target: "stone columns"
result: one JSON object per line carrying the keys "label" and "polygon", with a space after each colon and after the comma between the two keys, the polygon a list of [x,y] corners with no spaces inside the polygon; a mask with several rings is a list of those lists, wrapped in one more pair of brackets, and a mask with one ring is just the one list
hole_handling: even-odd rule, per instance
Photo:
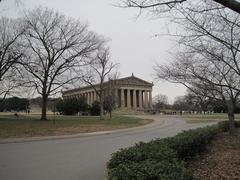
{"label": "stone columns", "polygon": [[95,94],[94,96],[95,92],[93,90],[92,93],[92,103],[94,102]]}
{"label": "stone columns", "polygon": [[125,100],[124,93],[124,89],[121,89],[121,107],[124,108],[125,106]]}
{"label": "stone columns", "polygon": [[152,109],[152,91],[149,91],[149,108]]}
{"label": "stone columns", "polygon": [[87,104],[90,105],[90,96],[88,92],[86,93],[87,99]]}
{"label": "stone columns", "polygon": [[136,90],[133,90],[133,108],[136,109],[137,107],[136,94]]}
{"label": "stone columns", "polygon": [[94,93],[96,93],[96,101],[99,101],[98,91]]}
{"label": "stone columns", "polygon": [[142,90],[139,90],[138,96],[139,100],[139,108],[142,109],[142,98],[143,100],[142,95]]}
{"label": "stone columns", "polygon": [[130,89],[127,89],[127,108],[131,108],[131,100],[130,93]]}
{"label": "stone columns", "polygon": [[144,106],[145,104],[145,109],[149,108],[148,107],[148,93],[146,89],[144,92],[145,97],[144,101],[145,99]]}
{"label": "stone columns", "polygon": [[95,91],[94,92],[94,101],[98,100],[97,99],[97,95]]}
{"label": "stone columns", "polygon": [[114,90],[115,94],[115,107],[116,107],[120,106],[117,104],[119,104],[118,93],[118,89],[116,89]]}

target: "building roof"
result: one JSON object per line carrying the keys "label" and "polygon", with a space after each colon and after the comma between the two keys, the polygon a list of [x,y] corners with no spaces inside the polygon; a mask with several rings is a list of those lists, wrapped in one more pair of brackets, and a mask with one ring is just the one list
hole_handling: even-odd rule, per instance
{"label": "building roof", "polygon": [[[149,82],[134,76],[132,73],[132,76],[130,76],[126,77],[113,80],[112,81],[116,82],[116,85],[135,85],[152,87],[153,85],[154,84]],[[90,88],[92,88],[92,86],[88,85],[87,86],[83,86],[78,88],[73,89],[64,91],[62,92],[63,94],[76,92],[77,91],[84,90]],[[112,80],[109,80],[105,82],[104,81],[104,85],[106,85]],[[95,87],[97,87],[101,84],[94,84]]]}

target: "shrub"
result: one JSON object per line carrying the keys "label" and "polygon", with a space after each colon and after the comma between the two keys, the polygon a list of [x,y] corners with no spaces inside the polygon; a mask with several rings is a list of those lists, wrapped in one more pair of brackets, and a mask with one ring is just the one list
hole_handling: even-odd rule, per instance
{"label": "shrub", "polygon": [[12,97],[10,98],[6,98],[5,100],[1,99],[0,100],[0,112],[5,111],[3,110],[10,111],[23,111],[23,110],[25,111],[29,109],[29,100],[24,98]]}
{"label": "shrub", "polygon": [[161,141],[166,144],[177,153],[179,159],[187,159],[191,158],[195,155],[205,150],[206,145],[207,145],[214,135],[216,135],[219,131],[219,129],[217,125],[213,125],[215,126],[210,126],[182,132],[171,138],[166,138],[159,141]]}
{"label": "shrub", "polygon": [[100,115],[100,102],[96,101],[95,100],[90,108],[90,113],[93,117],[94,116]]}
{"label": "shrub", "polygon": [[192,157],[198,153],[204,150],[209,141],[220,131],[219,127],[216,125],[212,125],[214,126],[210,126],[193,130],[189,130],[178,134],[175,137],[154,140],[147,143],[139,143],[134,146],[129,148],[123,149],[113,154],[111,160],[107,163],[108,171],[108,179],[160,179],[165,180],[180,179],[192,179],[192,175],[186,167],[184,160]]}
{"label": "shrub", "polygon": [[139,142],[141,143],[135,145],[135,146],[129,148],[123,149],[113,154],[112,159],[109,161],[108,166],[109,168],[113,168],[121,164],[125,164],[131,162],[140,162],[146,159],[161,160],[176,158],[177,157],[175,152],[172,151],[174,150],[169,149],[169,147],[164,144],[160,143],[159,143],[156,141],[152,141],[148,143]]}
{"label": "shrub", "polygon": [[60,100],[57,102],[56,107],[59,112],[61,112],[66,115],[73,115],[79,112],[86,112],[88,110],[88,106],[86,102],[86,99],[83,97],[78,98],[80,99],[73,98],[75,99],[70,99]]}
{"label": "shrub", "polygon": [[183,161],[179,161],[175,152],[164,144],[160,143],[156,141],[152,141],[149,143],[140,143],[134,146],[126,149],[123,149],[116,153],[114,153],[112,159],[108,162],[109,175],[108,179],[165,179],[190,179],[191,175],[188,170],[187,170]]}
{"label": "shrub", "polygon": [[185,163],[181,161],[181,162],[176,159],[172,159],[172,161],[164,160],[158,161],[150,159],[147,159],[137,163],[136,162],[132,162],[125,164],[121,164],[115,168],[110,170],[109,175],[110,173],[109,179],[116,179],[120,180],[124,179],[147,180],[153,180],[157,179],[164,180],[176,180],[174,179],[183,180],[187,180],[192,178],[191,174],[189,172],[185,167]]}

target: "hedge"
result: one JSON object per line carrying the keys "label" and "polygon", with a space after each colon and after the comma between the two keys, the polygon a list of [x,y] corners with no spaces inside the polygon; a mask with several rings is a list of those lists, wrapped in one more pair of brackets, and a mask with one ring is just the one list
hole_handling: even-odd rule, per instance
{"label": "hedge", "polygon": [[207,144],[213,137],[214,135],[223,130],[217,125],[212,125],[214,126],[209,126],[192,130],[185,131],[176,135],[175,137],[154,140],[147,143],[139,143],[132,147],[123,149],[113,154],[111,160],[107,163],[108,173],[108,180],[116,180],[138,179],[143,180],[149,179],[172,180],[178,179],[179,180],[185,180],[192,179],[192,173],[187,169],[186,165],[185,160],[191,158],[200,152],[204,151]]}
{"label": "hedge", "polygon": [[191,179],[191,173],[186,169],[184,161],[180,161],[177,157],[177,153],[164,144],[159,143],[156,141],[152,141],[148,143],[140,143],[132,147],[125,149],[113,154],[112,158],[108,164],[108,179],[116,179],[120,180],[125,179],[136,179],[140,180],[147,179],[175,179],[184,180]]}

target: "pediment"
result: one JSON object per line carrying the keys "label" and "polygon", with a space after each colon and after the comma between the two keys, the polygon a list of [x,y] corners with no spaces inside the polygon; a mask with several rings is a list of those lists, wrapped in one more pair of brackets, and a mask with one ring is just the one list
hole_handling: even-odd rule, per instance
{"label": "pediment", "polygon": [[143,86],[151,86],[152,88],[153,84],[151,83],[136,77],[132,76],[131,77],[121,78],[123,79],[118,79],[118,84],[127,85]]}

